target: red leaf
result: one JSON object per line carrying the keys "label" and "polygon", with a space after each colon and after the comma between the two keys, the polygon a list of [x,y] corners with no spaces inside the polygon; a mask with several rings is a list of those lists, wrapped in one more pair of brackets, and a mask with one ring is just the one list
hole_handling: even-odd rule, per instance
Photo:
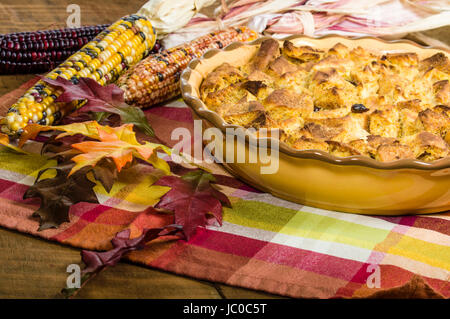
{"label": "red leaf", "polygon": [[175,224],[182,226],[184,234],[187,240],[194,234],[198,226],[205,226],[207,222],[207,213],[212,214],[219,223],[222,224],[222,205],[231,206],[231,204],[226,196],[213,187],[210,183],[216,181],[212,175],[202,170],[197,170],[188,173],[181,177],[171,176],[165,176],[158,180],[155,185],[167,186],[172,187],[170,191],[164,195],[156,207],[173,211],[175,215]]}
{"label": "red leaf", "polygon": [[113,84],[102,86],[94,80],[90,78],[79,78],[79,83],[75,85],[70,81],[60,77],[54,80],[43,77],[41,77],[42,80],[54,86],[64,89],[64,91],[55,102],[64,102],[66,103],[78,100],[87,100],[87,103],[83,107],[83,111],[102,112],[110,112],[110,108],[106,104],[117,105],[124,103],[123,92],[120,88]]}
{"label": "red leaf", "polygon": [[[82,260],[86,266],[82,271],[82,286],[86,285],[86,282],[106,267],[110,266],[114,266],[128,253],[135,250],[143,249],[147,243],[159,237],[175,235],[180,232],[180,228],[175,225],[170,225],[160,228],[156,228],[144,229],[140,237],[130,239],[130,229],[126,229],[117,233],[111,241],[113,248],[105,252],[101,252],[82,250],[81,254]],[[80,288],[63,288],[63,293],[70,297],[74,296]]]}
{"label": "red leaf", "polygon": [[99,271],[106,266],[113,266],[127,253],[134,250],[141,249],[148,242],[157,238],[164,228],[154,228],[152,229],[145,229],[142,235],[136,238],[130,239],[130,229],[126,229],[116,234],[116,235],[111,241],[113,249],[103,252],[88,251],[84,250],[81,253],[82,259],[86,266],[83,270],[83,273],[94,273]]}
{"label": "red leaf", "polygon": [[83,112],[102,113],[104,112],[118,115],[123,123],[128,123],[133,124],[143,132],[149,136],[154,136],[154,132],[143,112],[140,108],[126,104],[124,101],[124,91],[114,84],[103,86],[92,79],[83,77],[78,79],[77,85],[59,76],[56,80],[41,77],[42,80],[53,86],[63,89],[64,91],[55,102],[61,102],[68,103],[74,101],[87,101],[76,113],[78,118]]}

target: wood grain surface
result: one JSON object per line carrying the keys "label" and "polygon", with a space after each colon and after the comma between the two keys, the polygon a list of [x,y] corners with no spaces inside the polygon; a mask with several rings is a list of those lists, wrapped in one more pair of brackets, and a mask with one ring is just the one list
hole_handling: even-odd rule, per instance
{"label": "wood grain surface", "polygon": [[[64,287],[68,274],[65,269],[69,264],[80,263],[80,250],[47,241],[14,231],[0,228],[0,298],[61,298],[60,290]],[[80,291],[76,298],[238,298],[280,298],[275,295],[188,278],[127,263],[119,263],[116,267],[108,268],[93,279]],[[75,3],[81,7],[81,25],[112,23],[122,16],[136,11],[145,1],[125,0],[94,1],[90,0],[2,0],[0,4],[0,33],[49,29],[65,26],[68,15],[66,9],[68,4]],[[0,76],[0,96],[18,87],[33,77],[32,75],[16,75],[14,76]],[[450,45],[450,27],[428,31],[427,36],[433,36]]]}

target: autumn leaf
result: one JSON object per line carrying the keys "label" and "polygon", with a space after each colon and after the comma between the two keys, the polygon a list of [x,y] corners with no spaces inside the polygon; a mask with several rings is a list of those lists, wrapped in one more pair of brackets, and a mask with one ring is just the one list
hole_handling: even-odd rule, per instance
{"label": "autumn leaf", "polygon": [[0,145],[3,145],[9,149],[20,153],[27,154],[29,154],[20,148],[11,144],[10,141],[9,136],[5,134],[1,133],[0,134]]}
{"label": "autumn leaf", "polygon": [[115,104],[123,102],[123,90],[113,84],[102,86],[93,79],[84,77],[78,79],[78,83],[74,84],[69,80],[59,77],[56,79],[51,79],[42,76],[41,80],[53,86],[63,89],[65,91],[57,98],[56,102],[60,102],[69,103],[73,101],[86,101],[83,107],[91,108],[99,108],[104,107],[105,103],[110,104]]}
{"label": "autumn leaf", "polygon": [[161,150],[169,154],[171,150],[163,145],[147,142],[140,144],[136,139],[132,124],[125,124],[117,128],[98,126],[99,141],[90,141],[73,144],[72,147],[82,152],[71,159],[77,164],[73,168],[70,174],[72,174],[78,170],[86,166],[95,166],[102,158],[112,158],[119,172],[127,163],[131,163],[134,158],[139,158],[153,165],[153,167],[160,169],[167,174],[171,171],[168,165],[163,159],[158,157],[157,151]]}
{"label": "autumn leaf", "polygon": [[169,236],[178,234],[180,230],[176,225],[169,225],[165,227],[145,229],[139,237],[134,238],[130,238],[130,228],[117,233],[111,241],[113,248],[105,252],[90,251],[84,250],[81,253],[82,261],[84,262],[85,266],[81,274],[82,279],[80,288],[65,288],[62,292],[68,297],[73,297],[86,283],[90,279],[106,267],[111,266],[115,266],[127,253],[144,248],[146,244],[155,239],[164,236]]}
{"label": "autumn leaf", "polygon": [[109,193],[111,190],[115,181],[117,180],[118,176],[118,172],[115,167],[113,160],[109,158],[104,158],[99,161],[92,171],[95,179],[100,182],[107,192]]}
{"label": "autumn leaf", "polygon": [[51,153],[56,154],[56,156],[63,156],[66,158],[68,158],[70,152],[73,151],[73,156],[79,154],[79,151],[73,149],[72,146],[73,144],[80,143],[87,140],[93,140],[81,134],[77,134],[58,138],[56,137],[59,135],[53,134],[44,142],[41,150],[41,154],[44,155]]}
{"label": "autumn leaf", "polygon": [[95,139],[99,139],[98,128],[100,126],[97,122],[93,121],[78,123],[74,123],[66,125],[54,126],[50,126],[35,124],[30,124],[24,127],[23,132],[20,137],[18,144],[20,148],[30,139],[34,139],[40,132],[45,131],[60,131],[65,132],[56,136],[56,139],[61,138],[65,136],[71,136],[77,134],[81,134],[87,137]]}
{"label": "autumn leaf", "polygon": [[[69,211],[71,206],[80,202],[98,203],[94,188],[97,184],[89,179],[88,174],[92,173],[93,176],[109,193],[118,176],[114,163],[109,159],[103,159],[98,163],[96,167],[87,166],[68,176],[75,163],[67,160],[59,162],[58,166],[46,168],[39,172],[35,182],[25,193],[23,199],[38,197],[41,201],[40,207],[32,216],[40,218],[40,225],[39,230],[44,230],[50,228],[57,228],[62,222],[69,222]],[[56,176],[51,178],[41,179],[44,174],[51,170],[56,170]]]}
{"label": "autumn leaf", "polygon": [[206,217],[208,213],[213,215],[220,225],[222,222],[222,205],[231,206],[229,199],[210,184],[215,182],[214,176],[202,170],[196,170],[183,175],[181,178],[176,176],[165,176],[158,180],[154,185],[168,186],[172,189],[163,196],[156,207],[173,211],[175,215],[175,224],[182,226],[183,232],[187,240],[195,233],[197,226],[205,226],[207,221]]}
{"label": "autumn leaf", "polygon": [[[105,268],[109,266],[114,266],[127,254],[132,251],[144,248],[148,242],[163,236],[176,235],[189,239],[194,233],[198,226],[205,226],[206,222],[206,214],[211,213],[221,224],[222,220],[222,205],[231,206],[230,202],[226,196],[211,185],[215,180],[214,176],[207,172],[200,170],[191,171],[180,177],[174,176],[168,176],[162,177],[155,185],[168,186],[172,188],[160,201],[157,207],[167,210],[173,211],[174,215],[173,221],[175,222],[159,228],[144,229],[141,235],[135,238],[130,238],[130,229],[128,228],[116,234],[111,241],[113,248],[105,252],[87,251],[83,250],[81,254],[85,267],[82,272],[82,282],[80,288],[84,286],[88,280]],[[75,295],[79,289],[70,288],[66,288],[62,290],[66,296],[71,297]],[[149,207],[151,213],[158,212],[155,208]],[[146,215],[150,211],[145,211]]]}
{"label": "autumn leaf", "polygon": [[140,108],[126,104],[123,96],[124,92],[114,84],[103,86],[93,79],[83,77],[78,79],[78,83],[75,84],[70,81],[60,77],[55,80],[42,77],[42,80],[53,86],[61,88],[65,91],[57,98],[56,102],[61,102],[68,103],[74,101],[87,101],[77,112],[79,113],[83,112],[104,113],[110,113],[119,115],[123,123],[128,123],[133,124],[144,133],[150,136],[154,137],[154,132],[143,112]]}
{"label": "autumn leaf", "polygon": [[[23,196],[24,199],[39,197],[41,200],[41,205],[39,209],[33,213],[33,217],[38,217],[40,221],[39,231],[51,228],[57,228],[62,222],[69,222],[69,210],[72,205],[80,202],[99,203],[93,189],[96,184],[87,178],[87,173],[93,169],[91,167],[87,167],[68,177],[68,175],[73,165],[72,163],[65,163],[56,167],[47,168],[39,172],[35,184],[28,189]],[[56,176],[52,178],[42,179],[41,181],[41,176],[50,169],[56,170]]]}

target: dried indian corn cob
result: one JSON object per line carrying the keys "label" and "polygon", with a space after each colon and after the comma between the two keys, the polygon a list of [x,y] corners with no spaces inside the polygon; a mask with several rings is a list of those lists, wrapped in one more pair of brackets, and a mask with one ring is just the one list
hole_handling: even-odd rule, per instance
{"label": "dried indian corn cob", "polygon": [[179,84],[180,74],[187,66],[192,59],[200,57],[208,50],[212,48],[222,48],[232,42],[239,41],[251,41],[257,38],[257,33],[246,27],[240,27],[236,28],[231,28],[221,31],[214,32],[185,44],[166,50],[161,51],[161,53],[151,55],[136,65],[121,76],[116,84],[125,91],[124,97],[127,103],[143,107],[148,107],[180,94]]}
{"label": "dried indian corn cob", "polygon": [[[156,38],[152,25],[146,18],[134,14],[121,19],[102,32],[80,50],[70,57],[62,64],[45,76],[50,79],[61,77],[76,83],[80,77],[89,77],[104,85],[117,79],[123,71],[135,64],[147,55],[155,44]],[[9,110],[5,118],[1,119],[1,131],[11,135],[20,134],[23,127],[30,123],[36,123],[48,125],[57,121],[82,103],[55,103],[56,98],[61,94],[59,90],[39,80],[35,85],[24,94]]]}
{"label": "dried indian corn cob", "polygon": [[99,33],[109,26],[108,24],[93,26],[88,26],[77,28],[72,28],[30,32],[23,32],[0,35],[0,74],[37,73],[47,72],[62,62],[89,42]]}
{"label": "dried indian corn cob", "polygon": [[[63,62],[71,55],[80,49],[90,41],[109,25],[99,25],[101,26],[90,27],[75,29],[69,29],[49,31],[44,32],[55,32],[56,36],[47,36],[46,40],[42,36],[38,36],[39,41],[31,42],[33,43],[25,42],[20,46],[13,43],[20,42],[17,33],[12,40],[2,41],[0,36],[0,75],[9,74],[18,74],[41,73],[48,72]],[[158,40],[150,53],[156,53],[160,51],[161,45]],[[79,34],[84,36],[69,38],[64,38],[69,34]],[[24,35],[25,39],[35,38],[34,36]],[[39,35],[42,31],[38,31],[35,35]],[[7,48],[13,46],[13,50]],[[70,30],[77,30],[72,32]]]}

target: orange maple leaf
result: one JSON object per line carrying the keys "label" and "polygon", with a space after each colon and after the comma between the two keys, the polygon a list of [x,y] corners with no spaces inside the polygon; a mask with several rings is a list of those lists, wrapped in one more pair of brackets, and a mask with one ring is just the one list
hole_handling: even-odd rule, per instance
{"label": "orange maple leaf", "polygon": [[167,173],[171,172],[170,171],[168,164],[163,160],[158,157],[156,150],[162,150],[168,153],[170,152],[168,148],[160,144],[149,143],[141,144],[136,140],[135,132],[133,130],[133,124],[126,124],[116,128],[105,126],[98,126],[98,137],[99,141],[89,141],[73,144],[72,147],[83,153],[72,158],[72,160],[76,163],[69,175],[82,168],[89,165],[94,166],[102,159],[106,157],[112,158],[119,172],[128,163],[132,161],[134,157],[140,158],[150,163],[156,168],[160,169]]}

